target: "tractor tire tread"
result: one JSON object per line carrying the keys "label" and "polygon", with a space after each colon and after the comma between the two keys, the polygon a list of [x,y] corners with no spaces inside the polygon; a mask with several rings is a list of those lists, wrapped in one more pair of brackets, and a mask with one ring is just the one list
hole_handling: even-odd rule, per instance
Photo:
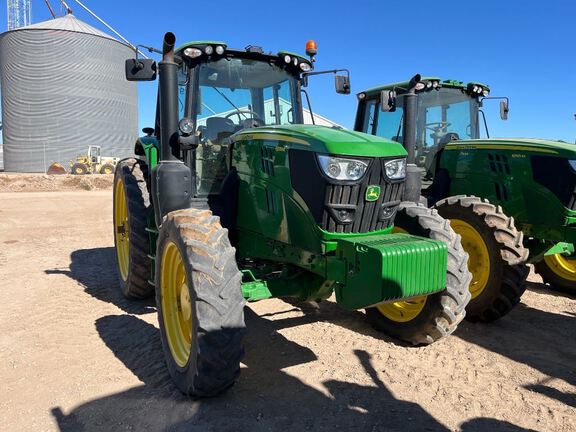
{"label": "tractor tire tread", "polygon": [[[460,236],[453,231],[448,221],[442,218],[435,209],[431,209],[419,203],[401,202],[398,209],[398,213],[405,213],[408,217],[417,219],[419,224],[425,231],[424,235],[432,239],[446,242],[448,249],[447,276],[447,285],[445,291],[431,295],[440,297],[436,311],[418,330],[410,332],[394,331],[392,335],[415,345],[427,345],[444,338],[454,332],[459,324],[464,318],[466,314],[466,306],[470,299],[471,295],[468,288],[472,276],[467,267],[468,255],[461,246]],[[385,330],[378,327],[378,321],[374,318],[371,323],[379,330]],[[378,312],[368,310],[373,319]],[[386,329],[389,334],[391,329]]]}
{"label": "tractor tire tread", "polygon": [[474,312],[468,309],[467,319],[472,322],[489,322],[497,320],[511,311],[519,302],[526,289],[526,279],[530,270],[526,264],[529,254],[529,250],[523,246],[523,232],[516,228],[513,217],[507,216],[503,211],[501,206],[492,204],[488,200],[468,195],[455,195],[436,202],[434,208],[441,212],[444,206],[458,206],[471,209],[473,213],[482,218],[490,229],[499,248],[501,258],[504,264],[499,295],[493,299],[491,306],[481,311]]}
{"label": "tractor tire tread", "polygon": [[128,211],[130,233],[129,237],[130,245],[129,270],[127,281],[121,281],[122,292],[127,298],[136,299],[142,299],[150,297],[154,294],[154,286],[148,283],[151,273],[152,263],[148,256],[151,252],[149,236],[146,231],[148,215],[151,210],[150,196],[146,182],[148,170],[147,164],[143,161],[135,158],[127,158],[122,160],[116,165],[115,176],[121,176],[124,185]]}
{"label": "tractor tire tread", "polygon": [[[237,266],[234,249],[229,242],[227,230],[220,225],[219,218],[211,214],[209,210],[185,209],[171,212],[164,218],[158,245],[171,230],[181,239],[181,245],[186,251],[183,257],[192,272],[190,276],[194,290],[197,324],[197,332],[195,340],[197,344],[195,359],[191,359],[188,364],[196,370],[188,371],[184,380],[181,375],[174,376],[175,368],[168,360],[170,370],[178,387],[184,393],[194,397],[209,397],[217,395],[233,385],[240,373],[240,361],[244,353],[242,342],[245,333],[244,312],[245,301],[240,289],[242,276]],[[157,264],[156,283],[158,288],[161,270]],[[163,334],[164,349],[168,356],[171,355]],[[157,292],[158,309],[161,310],[160,288]]]}

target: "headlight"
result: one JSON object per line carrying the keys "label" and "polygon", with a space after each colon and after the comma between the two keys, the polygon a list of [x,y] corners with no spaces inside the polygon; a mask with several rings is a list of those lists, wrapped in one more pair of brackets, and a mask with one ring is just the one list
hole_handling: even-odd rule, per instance
{"label": "headlight", "polygon": [[325,155],[317,155],[320,167],[327,176],[335,180],[344,180],[353,181],[361,179],[365,173],[368,166],[368,163],[358,160],[333,157]]}
{"label": "headlight", "polygon": [[224,52],[224,47],[220,45],[218,45],[215,50],[218,55],[222,55]]}
{"label": "headlight", "polygon": [[196,48],[186,48],[184,51],[184,55],[191,58],[196,58],[202,55],[202,51]]}
{"label": "headlight", "polygon": [[406,177],[406,159],[397,159],[385,163],[385,169],[387,177],[392,180],[397,180],[402,179]]}
{"label": "headlight", "polygon": [[212,54],[214,50],[215,49],[211,46],[209,45],[205,47],[204,52],[208,55],[212,55]]}
{"label": "headlight", "polygon": [[191,119],[189,118],[184,117],[179,121],[179,125],[178,125],[180,132],[184,135],[190,135],[194,130],[194,125]]}

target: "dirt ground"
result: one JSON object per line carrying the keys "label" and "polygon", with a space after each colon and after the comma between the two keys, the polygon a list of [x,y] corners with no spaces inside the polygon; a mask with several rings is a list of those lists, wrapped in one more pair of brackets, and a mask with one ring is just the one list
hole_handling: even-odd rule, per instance
{"label": "dirt ground", "polygon": [[118,291],[112,233],[112,203],[110,190],[95,191],[0,193],[0,429],[8,431],[157,431],[314,431],[337,430],[372,431],[576,431],[576,299],[546,291],[536,275],[521,304],[507,317],[491,325],[464,323],[452,337],[426,348],[406,347],[372,330],[360,312],[345,312],[329,301],[322,303],[319,310],[278,300],[263,301],[246,307],[247,326],[246,353],[240,380],[230,391],[218,398],[200,401],[187,400],[175,389],[164,366],[154,302],[127,302]]}
{"label": "dirt ground", "polygon": [[103,190],[111,188],[113,181],[113,175],[102,175],[98,174],[84,175],[74,175],[70,174],[60,175],[5,173],[0,172],[0,192],[20,192],[43,191],[62,191],[85,190]]}

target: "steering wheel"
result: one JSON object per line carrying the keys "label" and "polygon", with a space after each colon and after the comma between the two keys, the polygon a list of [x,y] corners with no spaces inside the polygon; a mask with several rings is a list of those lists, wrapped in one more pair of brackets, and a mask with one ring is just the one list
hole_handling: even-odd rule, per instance
{"label": "steering wheel", "polygon": [[449,122],[441,121],[439,122],[433,122],[425,124],[425,128],[430,130],[434,132],[438,132],[442,129],[446,129],[447,127],[451,125],[451,123]]}
{"label": "steering wheel", "polygon": [[237,115],[240,122],[242,120],[240,117],[241,114],[250,114],[251,118],[255,119],[261,123],[261,124],[265,124],[265,123],[261,117],[255,112],[251,110],[247,109],[242,109],[244,110],[237,110],[228,114],[224,116],[227,120],[228,119],[232,116]]}

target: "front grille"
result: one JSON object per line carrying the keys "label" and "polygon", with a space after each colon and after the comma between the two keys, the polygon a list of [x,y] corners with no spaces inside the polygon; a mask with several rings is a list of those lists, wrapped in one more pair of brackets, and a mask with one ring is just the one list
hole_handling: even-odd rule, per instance
{"label": "front grille", "polygon": [[[328,232],[345,233],[360,233],[380,230],[391,226],[403,192],[404,182],[390,182],[385,175],[384,164],[389,159],[375,158],[371,162],[367,172],[359,184],[326,184],[324,210],[322,214],[321,227]],[[378,185],[382,189],[379,198],[375,201],[366,201],[366,191],[369,185]]]}

